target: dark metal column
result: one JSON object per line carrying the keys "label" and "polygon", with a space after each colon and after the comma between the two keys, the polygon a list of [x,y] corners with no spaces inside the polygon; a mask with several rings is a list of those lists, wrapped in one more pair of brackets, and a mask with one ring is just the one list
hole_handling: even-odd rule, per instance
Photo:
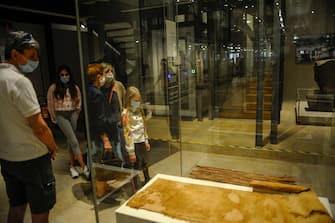
{"label": "dark metal column", "polygon": [[48,67],[49,75],[47,80],[45,80],[45,76],[43,75],[41,75],[42,81],[43,95],[47,95],[48,88],[50,84],[50,83],[54,82],[56,77],[55,78],[56,66],[54,60],[55,62],[55,57],[53,35],[52,31],[51,24],[45,23],[44,25],[45,35],[45,39],[48,44],[46,44],[46,50],[48,53],[47,62],[48,60]]}
{"label": "dark metal column", "polygon": [[258,0],[257,8],[258,16],[254,19],[256,19],[257,29],[256,35],[257,35],[256,41],[257,41],[256,45],[257,53],[256,60],[257,58],[257,68],[256,66],[257,72],[257,91],[256,124],[256,147],[260,147],[263,146],[263,113],[264,103],[263,99],[264,93],[264,43],[265,39],[264,32],[264,0]]}
{"label": "dark metal column", "polygon": [[[85,72],[83,56],[83,50],[80,27],[79,2],[79,0],[75,0],[76,21],[77,29],[78,46],[79,54],[79,58],[81,74],[81,86],[85,87],[86,85]],[[85,118],[86,132],[86,136],[88,144],[88,160],[89,164],[93,164],[92,156],[91,153],[92,149],[91,138],[89,128],[89,121],[87,103],[87,95],[85,90],[82,91],[83,105]],[[92,186],[93,196],[93,201],[95,213],[96,223],[99,223],[99,218],[96,193],[96,187]],[[93,185],[94,185],[95,172],[95,169],[90,166],[91,170],[91,181]]]}
{"label": "dark metal column", "polygon": [[208,119],[213,121],[214,117],[214,111],[213,107],[214,107],[215,87],[214,83],[215,71],[215,65],[214,61],[216,48],[216,40],[215,29],[214,12],[212,11],[208,13],[208,33],[212,34],[208,36],[208,59],[207,57],[208,63],[208,86],[209,96],[208,101],[209,99],[208,115]]}
{"label": "dark metal column", "polygon": [[282,19],[281,15],[280,4],[281,0],[275,0],[273,8],[273,37],[272,54],[273,52],[272,60],[274,64],[272,68],[272,104],[271,119],[271,123],[270,144],[278,144],[278,128],[280,113],[279,89],[280,87],[280,64],[281,42],[281,33],[280,20]]}

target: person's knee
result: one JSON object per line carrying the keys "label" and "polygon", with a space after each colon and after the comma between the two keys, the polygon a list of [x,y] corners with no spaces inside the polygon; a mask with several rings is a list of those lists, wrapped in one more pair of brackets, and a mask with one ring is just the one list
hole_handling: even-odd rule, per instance
{"label": "person's knee", "polygon": [[73,154],[77,154],[81,153],[80,146],[80,145],[77,139],[71,139],[70,141],[69,139],[70,148]]}

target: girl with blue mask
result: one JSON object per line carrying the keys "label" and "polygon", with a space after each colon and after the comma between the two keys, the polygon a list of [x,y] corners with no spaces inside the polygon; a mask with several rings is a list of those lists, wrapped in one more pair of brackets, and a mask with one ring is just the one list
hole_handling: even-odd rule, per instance
{"label": "girl with blue mask", "polygon": [[139,110],[141,104],[140,101],[138,101],[132,100],[130,103],[130,107],[131,111],[133,111],[134,112]]}
{"label": "girl with blue mask", "polygon": [[79,142],[75,134],[77,125],[77,121],[81,110],[81,94],[80,90],[78,86],[73,80],[71,71],[69,67],[65,65],[63,65],[58,68],[57,75],[57,79],[56,83],[52,84],[49,89],[47,98],[48,100],[48,109],[51,119],[53,123],[57,124],[66,137],[69,151],[70,161],[69,171],[72,178],[76,178],[80,175],[74,166],[75,159],[77,160],[82,168],[82,171],[87,178],[89,177],[89,171],[85,163],[84,163],[82,154],[79,146]]}
{"label": "girl with blue mask", "polygon": [[[124,131],[126,148],[128,153],[130,163],[134,166],[135,169],[142,170],[144,178],[144,183],[146,183],[150,180],[148,154],[151,148],[147,131],[146,119],[143,108],[141,105],[142,101],[141,95],[139,89],[131,85],[127,90],[126,95],[126,99],[125,108],[122,113],[122,124]],[[141,183],[137,177],[134,182],[136,187]]]}

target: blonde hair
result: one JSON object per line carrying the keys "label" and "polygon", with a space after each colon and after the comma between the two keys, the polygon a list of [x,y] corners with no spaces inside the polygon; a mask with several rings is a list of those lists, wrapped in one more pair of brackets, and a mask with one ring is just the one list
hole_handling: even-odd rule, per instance
{"label": "blonde hair", "polygon": [[134,86],[130,86],[129,88],[128,86],[126,93],[125,108],[129,108],[130,107],[131,99],[132,99],[136,96],[140,99],[141,103],[142,101],[141,95],[139,89]]}
{"label": "blonde hair", "polygon": [[[131,101],[131,99],[132,99],[137,96],[139,98],[140,102],[142,102],[142,98],[139,89],[134,86],[130,86],[129,88],[128,86],[126,93],[125,108],[128,109],[129,109]],[[143,107],[141,105],[140,110],[140,112],[142,116],[143,123],[145,131],[145,133],[147,136],[146,129],[147,128],[145,115]]]}
{"label": "blonde hair", "polygon": [[106,70],[110,67],[114,75],[114,78],[116,76],[115,69],[113,65],[109,63],[105,62],[103,62],[102,61],[101,66],[102,64],[103,74],[105,74]]}

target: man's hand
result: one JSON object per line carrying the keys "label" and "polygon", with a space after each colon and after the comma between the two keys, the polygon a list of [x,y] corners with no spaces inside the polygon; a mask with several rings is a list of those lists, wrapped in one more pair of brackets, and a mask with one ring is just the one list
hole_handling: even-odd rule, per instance
{"label": "man's hand", "polygon": [[136,162],[136,155],[135,154],[131,154],[130,156],[129,154],[129,161],[132,165],[133,164]]}
{"label": "man's hand", "polygon": [[104,135],[101,136],[101,139],[103,143],[104,150],[107,152],[111,152],[112,150],[112,146],[108,137],[105,133]]}
{"label": "man's hand", "polygon": [[55,158],[58,154],[58,149],[54,150],[51,150],[49,147],[49,151],[52,159],[54,160]]}
{"label": "man's hand", "polygon": [[109,140],[107,141],[106,141],[103,143],[104,149],[106,152],[111,152],[112,150],[112,146]]}
{"label": "man's hand", "polygon": [[45,122],[41,115],[41,113],[39,113],[28,117],[29,126],[30,125],[33,131],[33,132],[40,141],[46,145],[50,153],[52,158],[54,159],[57,154],[58,150],[57,146],[54,140],[54,138],[50,129],[46,123]]}
{"label": "man's hand", "polygon": [[151,147],[150,148],[150,144],[149,143],[145,143],[146,151],[149,152]]}

